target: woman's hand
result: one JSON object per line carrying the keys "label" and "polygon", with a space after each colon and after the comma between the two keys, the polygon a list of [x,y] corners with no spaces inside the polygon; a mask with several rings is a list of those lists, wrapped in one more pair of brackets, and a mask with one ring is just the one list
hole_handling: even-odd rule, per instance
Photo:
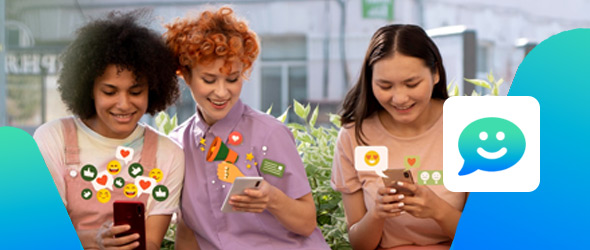
{"label": "woman's hand", "polygon": [[132,228],[128,225],[123,225],[113,226],[113,222],[107,221],[98,229],[95,239],[98,249],[133,249],[139,246],[139,242],[135,240],[139,239],[140,235],[136,233],[129,235],[121,237],[115,237],[115,235],[125,232]]}
{"label": "woman's hand", "polygon": [[233,206],[233,211],[247,212],[260,213],[264,211],[269,205],[271,194],[274,187],[267,182],[266,181],[262,181],[258,189],[246,189],[243,195],[233,195],[230,199],[229,204]]}
{"label": "woman's hand", "polygon": [[383,187],[378,189],[378,195],[375,201],[375,205],[373,209],[373,215],[378,219],[384,219],[398,216],[404,213],[406,213],[399,208],[404,205],[400,201],[406,197],[402,194],[398,194],[396,189],[393,187]]}
{"label": "woman's hand", "polygon": [[431,189],[424,185],[418,185],[406,182],[399,181],[395,185],[406,188],[413,192],[415,194],[412,196],[407,196],[401,200],[402,203],[400,207],[402,210],[407,212],[415,217],[420,218],[431,218],[435,219],[438,218],[442,211],[441,210],[442,206],[441,202],[446,203],[446,202],[433,192]]}
{"label": "woman's hand", "polygon": [[317,226],[316,219],[316,211],[315,206],[311,192],[297,199],[293,199],[284,194],[281,190],[275,187],[266,181],[262,181],[258,189],[246,189],[243,195],[235,195],[230,198],[229,204],[233,206],[234,211],[261,213],[267,210],[288,230],[294,233],[306,236],[311,235]]}
{"label": "woman's hand", "polygon": [[457,225],[462,213],[462,211],[454,207],[434,193],[431,189],[426,186],[413,184],[405,182],[396,182],[397,186],[404,187],[408,189],[414,193],[414,195],[406,197],[400,201],[404,204],[399,208],[418,218],[431,218],[435,220],[442,229],[444,233],[453,239],[454,237]]}

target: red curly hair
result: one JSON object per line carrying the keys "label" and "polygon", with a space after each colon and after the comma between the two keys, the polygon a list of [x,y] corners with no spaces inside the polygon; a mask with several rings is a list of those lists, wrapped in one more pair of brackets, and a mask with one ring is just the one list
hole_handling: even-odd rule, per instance
{"label": "red curly hair", "polygon": [[230,7],[224,6],[216,11],[205,11],[197,18],[186,17],[184,18],[177,18],[174,22],[164,25],[167,29],[164,35],[167,44],[179,61],[180,67],[176,74],[180,74],[184,69],[188,71],[197,65],[201,65],[211,63],[217,59],[223,58],[225,62],[220,71],[228,75],[231,71],[231,66],[234,62],[238,61],[244,64],[242,75],[245,77],[259,53],[259,48],[257,36],[248,26],[245,21],[238,19]]}

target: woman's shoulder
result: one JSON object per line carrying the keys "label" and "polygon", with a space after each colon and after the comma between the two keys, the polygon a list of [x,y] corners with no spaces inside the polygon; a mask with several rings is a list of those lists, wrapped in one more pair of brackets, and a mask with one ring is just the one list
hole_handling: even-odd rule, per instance
{"label": "woman's shoulder", "polygon": [[62,138],[63,136],[63,124],[62,120],[64,119],[68,119],[71,117],[65,117],[67,118],[63,118],[50,121],[43,124],[36,129],[33,135],[34,138],[38,143],[46,139],[50,139],[54,140],[57,138]]}
{"label": "woman's shoulder", "polygon": [[170,132],[167,137],[182,148],[185,142],[184,141],[185,136],[189,136],[185,133],[189,133],[191,131],[194,124],[195,119],[198,114],[195,113],[195,114],[187,119],[171,131]]}
{"label": "woman's shoulder", "polygon": [[181,145],[180,147],[179,143],[169,137],[156,129],[148,125],[144,124],[143,125],[147,131],[147,129],[149,129],[153,131],[153,132],[157,134],[158,142],[158,155],[169,155],[174,156],[183,155],[183,151]]}
{"label": "woman's shoulder", "polygon": [[[379,119],[376,111],[375,113],[364,119],[361,125],[362,131],[365,136],[368,132],[369,134],[374,133],[380,131],[378,127],[379,125]],[[354,137],[356,134],[356,128],[357,126],[354,121],[349,123],[341,125],[340,133]]]}

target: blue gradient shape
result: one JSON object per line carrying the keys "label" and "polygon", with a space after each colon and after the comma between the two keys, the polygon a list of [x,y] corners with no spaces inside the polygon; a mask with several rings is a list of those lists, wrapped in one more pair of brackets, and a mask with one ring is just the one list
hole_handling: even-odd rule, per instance
{"label": "blue gradient shape", "polygon": [[577,29],[557,34],[542,42],[528,54],[519,67],[508,96],[531,96],[537,99],[541,107],[541,133],[540,158],[542,181],[535,191],[527,193],[471,193],[467,202],[458,226],[452,248],[456,250],[469,249],[590,249],[590,243],[588,239],[588,226],[590,222],[590,198],[588,192],[590,177],[590,165],[587,159],[590,139],[590,105],[589,101],[590,85],[590,29]]}
{"label": "blue gradient shape", "polygon": [[3,193],[0,205],[0,219],[2,223],[0,234],[2,238],[0,248],[5,249],[83,249],[74,229],[51,176],[40,153],[36,143],[31,136],[22,130],[10,127],[0,127],[0,166],[2,178]]}
{"label": "blue gradient shape", "polygon": [[[464,128],[459,138],[458,143],[459,151],[464,160],[464,165],[457,175],[461,176],[469,174],[479,169],[486,171],[500,171],[510,168],[522,158],[526,147],[526,141],[523,133],[520,128],[510,121],[502,118],[492,117],[488,117],[474,121]],[[496,159],[488,159],[479,154],[478,149],[480,148],[487,152],[501,152],[502,148],[507,151],[504,155]],[[484,140],[480,139],[480,133],[486,132],[488,137]],[[500,141],[496,135],[500,132],[504,133],[504,138]]]}

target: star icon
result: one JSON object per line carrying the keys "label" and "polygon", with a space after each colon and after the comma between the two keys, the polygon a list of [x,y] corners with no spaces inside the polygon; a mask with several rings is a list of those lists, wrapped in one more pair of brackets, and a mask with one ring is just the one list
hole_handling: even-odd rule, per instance
{"label": "star icon", "polygon": [[254,157],[252,153],[248,153],[246,156],[246,158],[248,161],[252,161],[252,160]]}
{"label": "star icon", "polygon": [[201,138],[200,140],[200,144],[205,145],[206,145],[206,139],[205,138]]}

